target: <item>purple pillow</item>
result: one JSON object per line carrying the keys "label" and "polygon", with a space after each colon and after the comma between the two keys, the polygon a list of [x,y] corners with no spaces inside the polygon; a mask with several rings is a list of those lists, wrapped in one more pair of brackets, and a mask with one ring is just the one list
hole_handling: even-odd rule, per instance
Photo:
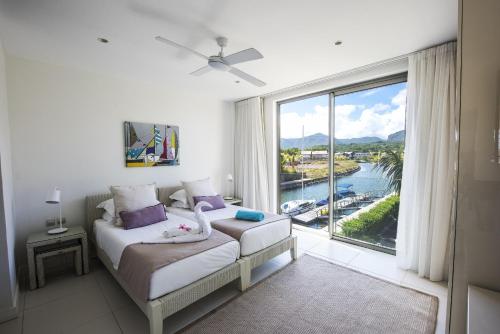
{"label": "purple pillow", "polygon": [[220,195],[217,195],[213,196],[194,196],[193,198],[195,206],[199,202],[203,201],[207,202],[213,206],[212,208],[208,207],[209,206],[200,208],[203,212],[218,209],[224,208],[226,207],[224,203],[223,197]]}
{"label": "purple pillow", "polygon": [[123,211],[119,213],[122,220],[124,229],[132,229],[141,227],[157,223],[163,221],[167,219],[164,206],[161,202],[159,204],[141,209],[133,211]]}

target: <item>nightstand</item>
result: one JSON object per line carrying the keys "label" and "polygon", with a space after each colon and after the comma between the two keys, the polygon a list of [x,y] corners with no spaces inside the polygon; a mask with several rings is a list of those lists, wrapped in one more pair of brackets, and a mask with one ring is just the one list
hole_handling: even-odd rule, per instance
{"label": "nightstand", "polygon": [[[75,265],[79,273],[78,266],[83,269],[84,274],[89,273],[87,235],[84,229],[80,226],[71,227],[64,233],[54,235],[50,235],[46,232],[30,234],[26,242],[30,285],[30,289],[37,289],[37,272],[43,275],[43,268],[37,268],[36,261],[38,257],[39,266],[43,264],[43,258],[57,255],[69,252],[75,252]],[[44,278],[40,277],[38,281],[40,286],[44,286]]]}
{"label": "nightstand", "polygon": [[239,206],[241,206],[242,202],[242,200],[237,198],[233,198],[231,199],[224,199],[224,203],[227,204]]}

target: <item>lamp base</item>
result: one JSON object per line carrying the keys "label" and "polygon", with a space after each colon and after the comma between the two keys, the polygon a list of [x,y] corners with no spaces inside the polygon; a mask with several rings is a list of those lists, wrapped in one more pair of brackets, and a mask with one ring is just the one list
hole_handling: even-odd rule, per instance
{"label": "lamp base", "polygon": [[58,234],[66,232],[69,229],[65,227],[57,227],[59,228],[55,228],[48,231],[48,234]]}

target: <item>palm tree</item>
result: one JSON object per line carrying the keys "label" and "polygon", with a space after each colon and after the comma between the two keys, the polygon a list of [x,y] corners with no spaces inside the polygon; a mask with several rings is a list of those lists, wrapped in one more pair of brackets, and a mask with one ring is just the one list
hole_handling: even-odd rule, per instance
{"label": "palm tree", "polygon": [[403,168],[403,154],[402,150],[393,151],[391,150],[384,150],[381,155],[379,159],[374,168],[381,170],[388,177],[389,181],[388,189],[395,191],[399,196],[401,189],[402,176]]}

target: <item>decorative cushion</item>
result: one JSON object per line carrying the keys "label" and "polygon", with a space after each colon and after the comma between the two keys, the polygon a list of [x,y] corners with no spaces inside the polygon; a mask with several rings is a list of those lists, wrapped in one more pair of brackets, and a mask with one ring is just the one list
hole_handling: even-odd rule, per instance
{"label": "decorative cushion", "polygon": [[210,182],[210,178],[206,178],[204,179],[189,182],[183,181],[182,183],[187,195],[188,202],[191,209],[194,209],[194,196],[213,196],[217,195]]}
{"label": "decorative cushion", "polygon": [[124,229],[132,229],[141,227],[157,223],[163,221],[167,219],[164,205],[160,202],[159,204],[152,206],[133,211],[121,211],[120,214]]}
{"label": "decorative cushion", "polygon": [[184,203],[189,209],[189,203],[187,197],[187,195],[185,189],[180,189],[169,196],[169,198],[175,201],[178,201]]}
{"label": "decorative cushion", "polygon": [[189,203],[185,203],[181,201],[176,200],[171,203],[171,206],[177,208],[181,208],[190,209]]}
{"label": "decorative cushion", "polygon": [[158,204],[159,202],[156,197],[156,189],[155,184],[150,184],[146,185],[126,186],[112,186],[111,190],[113,197],[115,209],[116,223],[117,226],[122,226],[122,221],[119,214],[124,211],[134,211]]}
{"label": "decorative cushion", "polygon": [[201,211],[206,212],[204,211],[209,211],[224,208],[226,207],[222,196],[220,195],[216,195],[214,196],[195,196],[194,199],[194,203],[195,205],[199,203],[200,202],[204,201],[212,205],[212,207],[210,207],[206,206],[201,208]]}

